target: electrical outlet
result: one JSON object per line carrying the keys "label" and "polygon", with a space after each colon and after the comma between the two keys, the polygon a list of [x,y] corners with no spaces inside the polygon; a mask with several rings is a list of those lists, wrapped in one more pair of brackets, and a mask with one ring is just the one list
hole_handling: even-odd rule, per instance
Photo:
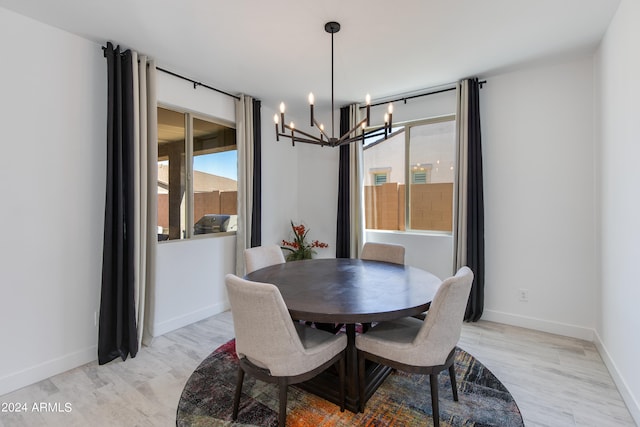
{"label": "electrical outlet", "polygon": [[524,302],[528,302],[529,296],[529,291],[526,289],[519,289],[519,301]]}

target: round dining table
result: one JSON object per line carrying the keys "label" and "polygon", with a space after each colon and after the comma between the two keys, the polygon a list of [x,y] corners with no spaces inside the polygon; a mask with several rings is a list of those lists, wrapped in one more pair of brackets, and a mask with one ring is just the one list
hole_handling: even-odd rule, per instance
{"label": "round dining table", "polygon": [[[359,396],[358,385],[357,352],[355,347],[356,325],[373,323],[417,315],[427,310],[442,280],[425,270],[409,266],[377,261],[338,258],[303,260],[274,265],[257,270],[245,276],[247,280],[273,284],[278,287],[293,320],[320,323],[344,324],[348,340],[346,352],[346,408],[357,413],[360,399],[368,400],[390,372],[389,368],[372,363],[367,367],[365,395]],[[337,403],[339,399],[336,374],[329,371],[302,385],[304,389]]]}

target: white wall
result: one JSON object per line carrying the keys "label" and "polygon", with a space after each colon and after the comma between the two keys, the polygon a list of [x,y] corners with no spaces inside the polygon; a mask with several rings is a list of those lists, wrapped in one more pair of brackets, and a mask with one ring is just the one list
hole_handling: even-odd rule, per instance
{"label": "white wall", "polygon": [[291,229],[289,221],[302,222],[313,229],[312,236],[319,239],[323,238],[316,229],[318,225],[314,218],[309,218],[299,215],[298,192],[301,187],[298,180],[299,166],[299,154],[300,144],[294,148],[284,138],[276,143],[273,117],[275,111],[273,106],[263,102],[261,111],[262,131],[262,244],[281,244],[283,239],[288,239]]}
{"label": "white wall", "polygon": [[453,265],[452,253],[453,249],[453,240],[450,235],[440,234],[398,233],[383,231],[370,231],[365,232],[367,241],[383,243],[399,244],[405,247],[405,264],[424,269],[434,274],[442,280],[452,275]]}
{"label": "white wall", "polygon": [[0,38],[8,42],[3,45],[3,62],[0,68],[0,118],[2,154],[0,158],[0,193],[3,197],[0,221],[3,226],[0,263],[0,340],[2,347],[0,370],[0,395],[95,359],[97,355],[97,331],[93,316],[98,309],[101,278],[106,156],[106,63],[99,45],[0,8]]}
{"label": "white wall", "polygon": [[318,240],[329,244],[329,248],[317,249],[317,258],[335,258],[336,252],[336,232],[338,189],[339,155],[339,148],[320,147],[308,144],[298,144],[296,147],[299,167],[298,174],[298,212],[299,220],[307,225],[310,230],[308,235],[311,240]]}
{"label": "white wall", "polygon": [[598,88],[601,123],[597,156],[600,179],[599,192],[600,206],[601,286],[598,298],[601,303],[601,315],[597,327],[599,349],[613,377],[636,422],[640,424],[640,371],[637,366],[640,354],[638,302],[640,298],[640,285],[635,269],[640,257],[640,203],[638,187],[640,180],[640,170],[637,165],[640,157],[640,107],[638,103],[640,96],[640,59],[637,54],[637,46],[640,39],[640,27],[636,24],[640,19],[640,4],[633,0],[623,0],[609,28],[598,53]]}
{"label": "white wall", "polygon": [[182,241],[170,241],[159,243],[157,255],[156,291],[155,310],[151,334],[158,336],[229,309],[228,299],[223,279],[227,273],[235,273],[235,265],[236,235],[229,236],[200,237]]}
{"label": "white wall", "polygon": [[[187,240],[159,242],[157,250],[156,290],[155,308],[151,330],[152,335],[157,336],[192,323],[223,311],[229,307],[224,282],[224,278],[227,273],[235,273],[235,264],[236,236],[205,236]],[[192,83],[158,71],[157,92],[158,103],[203,114],[235,124],[235,99],[202,87],[194,89]]]}
{"label": "white wall", "polygon": [[[532,66],[519,70],[487,77],[487,84],[480,92],[484,170],[486,270],[484,319],[497,321],[590,340],[595,326],[597,269],[595,233],[594,118],[593,79],[593,58],[588,56],[560,63]],[[519,289],[528,290],[529,302],[519,302]]]}

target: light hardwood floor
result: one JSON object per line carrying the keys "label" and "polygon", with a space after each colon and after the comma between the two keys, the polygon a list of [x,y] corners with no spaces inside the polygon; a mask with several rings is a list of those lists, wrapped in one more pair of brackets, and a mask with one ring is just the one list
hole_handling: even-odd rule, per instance
{"label": "light hardwood floor", "polygon": [[[177,403],[184,385],[191,373],[210,352],[233,337],[232,320],[229,311],[156,338],[151,347],[143,347],[136,358],[100,366],[94,362],[0,397],[1,404],[26,403],[27,413],[0,413],[0,426],[174,426]],[[459,345],[478,359],[496,375],[511,392],[520,408],[527,427],[542,426],[635,426],[633,421],[594,345],[588,342],[489,322],[482,321],[472,324],[465,324]],[[33,405],[49,405],[44,412],[33,411]]]}

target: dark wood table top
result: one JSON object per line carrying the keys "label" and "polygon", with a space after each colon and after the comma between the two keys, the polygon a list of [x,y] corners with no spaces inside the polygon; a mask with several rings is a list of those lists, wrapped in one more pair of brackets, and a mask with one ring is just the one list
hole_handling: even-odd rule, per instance
{"label": "dark wood table top", "polygon": [[361,323],[391,320],[420,313],[427,310],[441,282],[435,275],[414,267],[383,262],[341,258],[339,259],[317,259],[289,262],[268,267],[255,271],[245,276],[246,280],[276,284],[280,291],[292,317],[296,319],[318,322]]}

